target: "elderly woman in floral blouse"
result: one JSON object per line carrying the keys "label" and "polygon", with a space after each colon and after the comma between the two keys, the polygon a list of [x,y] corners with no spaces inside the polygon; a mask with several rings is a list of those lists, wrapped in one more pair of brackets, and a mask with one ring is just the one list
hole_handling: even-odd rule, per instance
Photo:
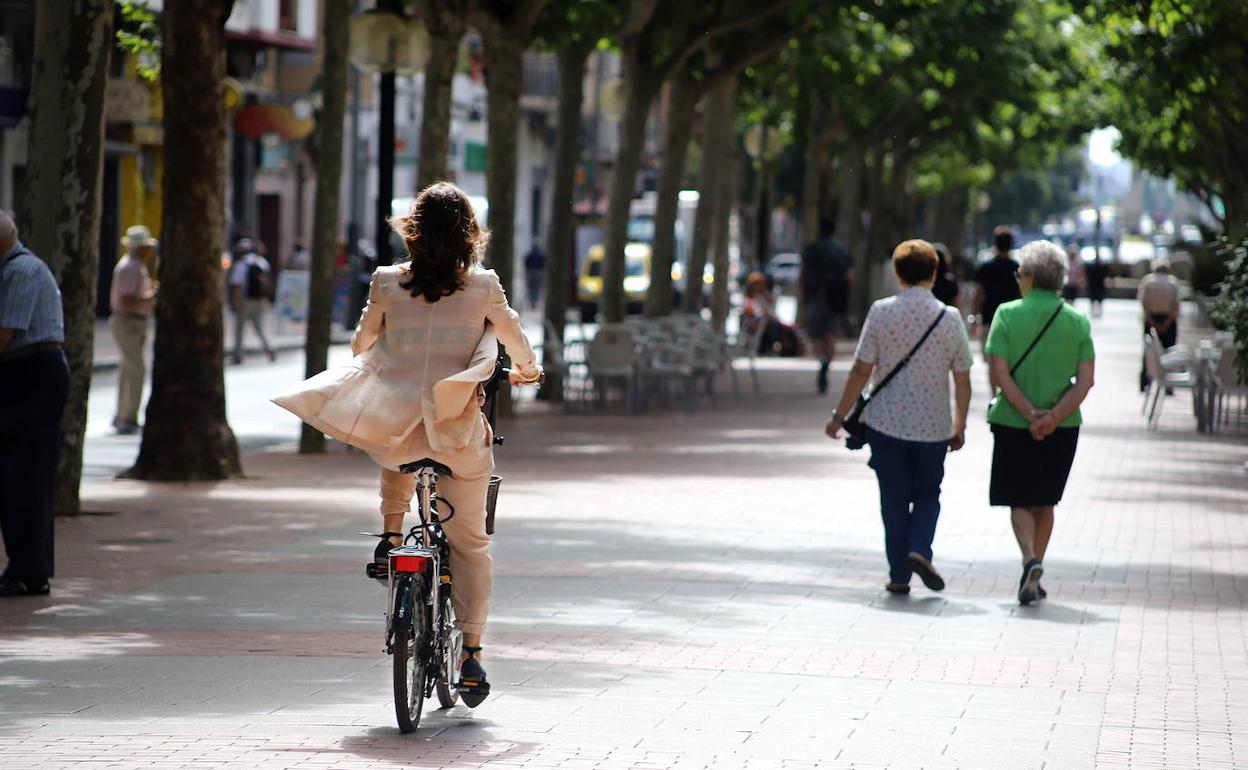
{"label": "elderly woman in floral blouse", "polygon": [[[893,252],[892,265],[901,290],[896,296],[877,301],[871,306],[860,336],[854,362],[840,400],[825,428],[829,437],[837,438],[844,418],[871,379],[877,385],[896,368],[930,329],[931,333],[886,388],[871,398],[862,416],[871,450],[870,464],[878,477],[889,577],[885,589],[894,594],[909,594],[912,574],[917,573],[929,590],[942,591],[945,582],[932,563],[932,544],[940,508],[940,493],[946,453],[962,448],[971,392],[969,372],[972,362],[967,332],[956,308],[946,306],[932,294],[939,261],[932,244],[918,239],[902,242]],[[950,406],[950,376],[954,382],[956,416]]]}

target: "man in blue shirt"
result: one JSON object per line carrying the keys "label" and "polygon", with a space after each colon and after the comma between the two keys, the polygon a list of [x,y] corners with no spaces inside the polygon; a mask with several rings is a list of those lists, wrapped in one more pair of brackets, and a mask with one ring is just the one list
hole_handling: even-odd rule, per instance
{"label": "man in blue shirt", "polygon": [[53,492],[55,484],[61,416],[68,396],[69,372],[64,350],[63,308],[57,283],[47,265],[22,245],[11,215],[0,210],[0,528],[9,562],[0,577],[0,597],[43,595],[50,593],[48,580],[53,574]]}

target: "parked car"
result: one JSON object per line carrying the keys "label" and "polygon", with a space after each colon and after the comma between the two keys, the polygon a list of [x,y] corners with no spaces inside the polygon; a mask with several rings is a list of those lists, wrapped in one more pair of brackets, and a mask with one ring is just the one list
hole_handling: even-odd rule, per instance
{"label": "parked car", "polygon": [[790,252],[774,254],[765,267],[766,274],[776,287],[787,289],[794,287],[798,282],[800,276],[801,262],[801,254]]}

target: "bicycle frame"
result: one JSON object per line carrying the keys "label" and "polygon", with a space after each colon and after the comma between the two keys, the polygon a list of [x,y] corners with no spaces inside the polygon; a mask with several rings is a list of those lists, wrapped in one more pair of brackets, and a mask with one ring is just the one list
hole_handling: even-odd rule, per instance
{"label": "bicycle frame", "polygon": [[[431,469],[421,469],[417,474],[417,512],[419,523],[411,527],[404,539],[404,545],[391,550],[387,602],[388,621],[387,626],[387,640],[396,628],[410,626],[410,620],[403,617],[406,610],[404,603],[396,603],[396,591],[403,590],[409,576],[424,573],[430,575],[432,584],[439,586],[450,582],[448,566],[449,548],[436,509],[436,473]],[[440,619],[440,603],[433,600],[434,592],[430,591],[426,600],[431,606],[430,626],[435,629]]]}

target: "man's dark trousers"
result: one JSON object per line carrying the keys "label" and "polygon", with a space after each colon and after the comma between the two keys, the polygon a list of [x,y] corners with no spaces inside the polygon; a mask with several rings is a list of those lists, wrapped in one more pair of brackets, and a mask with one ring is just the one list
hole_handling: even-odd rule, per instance
{"label": "man's dark trousers", "polygon": [[[1151,330],[1155,331],[1163,351],[1177,344],[1178,330],[1178,320],[1177,318],[1163,331],[1159,326],[1169,320],[1168,314],[1156,314],[1144,321],[1144,332],[1145,336]],[[1147,370],[1147,353],[1142,363],[1140,375],[1140,391],[1146,390],[1151,383]]]}
{"label": "man's dark trousers", "polygon": [[58,348],[41,351],[9,361],[0,361],[0,526],[8,559],[3,577],[31,581],[45,580],[53,575],[53,496],[56,477],[61,418],[68,395],[69,372],[64,352]]}

